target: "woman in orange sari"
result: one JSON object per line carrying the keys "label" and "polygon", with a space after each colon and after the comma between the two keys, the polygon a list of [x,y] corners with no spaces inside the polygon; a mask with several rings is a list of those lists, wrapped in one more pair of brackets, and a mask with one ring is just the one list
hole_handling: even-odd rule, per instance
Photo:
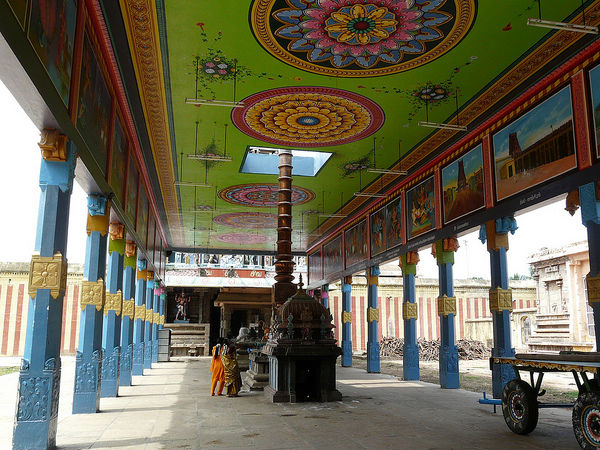
{"label": "woman in orange sari", "polygon": [[242,382],[235,351],[235,345],[230,345],[227,349],[226,353],[224,352],[221,357],[223,368],[224,366],[225,378],[225,384],[227,387],[227,397],[233,397],[237,396],[242,386]]}
{"label": "woman in orange sari", "polygon": [[213,349],[213,353],[211,365],[210,369],[212,373],[211,396],[215,396],[215,389],[218,383],[220,383],[218,393],[219,396],[221,396],[225,383],[225,377],[223,364],[221,360],[221,345],[217,344]]}

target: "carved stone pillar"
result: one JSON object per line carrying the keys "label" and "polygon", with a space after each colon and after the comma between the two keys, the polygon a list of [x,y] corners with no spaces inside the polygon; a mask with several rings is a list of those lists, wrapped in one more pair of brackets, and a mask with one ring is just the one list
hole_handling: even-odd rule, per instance
{"label": "carved stone pillar", "polygon": [[380,373],[380,362],[379,325],[378,290],[378,277],[380,274],[380,270],[379,266],[373,266],[366,269],[368,295],[367,322],[368,337],[367,346],[367,371],[371,373]]}
{"label": "carved stone pillar", "polygon": [[403,277],[403,303],[402,314],[404,322],[403,370],[403,380],[420,380],[419,357],[419,352],[417,340],[417,327],[418,311],[415,292],[415,286],[416,266],[419,261],[419,257],[418,253],[413,251],[402,255],[400,260]]}
{"label": "carved stone pillar", "polygon": [[146,313],[144,327],[144,369],[151,369],[152,358],[153,334],[153,322],[154,312],[153,308],[154,294],[154,273],[151,271],[147,271],[146,282]]}
{"label": "carved stone pillar", "polygon": [[137,259],[137,268],[134,317],[133,346],[133,352],[132,375],[143,375],[144,361],[144,323],[146,319],[146,279],[147,275],[146,264],[146,260],[142,259]]}
{"label": "carved stone pillar", "polygon": [[131,384],[133,353],[133,336],[135,309],[136,271],[136,244],[132,241],[126,241],[125,246],[124,268],[123,281],[123,300],[121,330],[121,352],[119,382],[120,386],[130,386]]}
{"label": "carved stone pillar", "polygon": [[352,337],[352,303],[351,299],[352,283],[352,276],[345,276],[342,281],[342,315],[341,319],[342,327],[342,348],[343,352],[342,357],[342,367],[352,367],[352,352],[353,348]]}

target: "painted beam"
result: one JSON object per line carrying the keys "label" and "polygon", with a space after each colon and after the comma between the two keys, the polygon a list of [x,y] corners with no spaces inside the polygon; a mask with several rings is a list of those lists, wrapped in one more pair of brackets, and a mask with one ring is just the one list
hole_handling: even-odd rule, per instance
{"label": "painted beam", "polygon": [[[13,449],[46,449],[55,447],[56,439],[61,371],[60,342],[64,293],[66,287],[67,261],[66,257],[70,202],[76,157],[76,146],[67,143],[66,137],[45,129],[42,133],[42,158],[39,183],[41,191],[40,196],[34,255],[30,266],[29,295],[30,299],[27,323],[25,348],[19,375],[16,409],[13,432]],[[50,143],[53,148],[44,150]],[[49,136],[53,136],[51,144]]]}
{"label": "painted beam", "polygon": [[417,328],[418,310],[416,302],[415,287],[416,266],[419,261],[419,256],[417,252],[410,252],[401,256],[400,260],[403,277],[403,305],[402,312],[404,323],[403,367],[403,380],[420,380],[419,355],[419,350],[417,340]]}
{"label": "painted beam", "polygon": [[146,314],[146,309],[145,305],[146,297],[146,279],[147,275],[146,264],[146,260],[142,259],[137,259],[137,267],[135,301],[133,339],[133,352],[132,375],[143,375],[144,361],[144,325]]}
{"label": "painted beam", "polygon": [[342,357],[342,367],[352,367],[352,304],[351,300],[352,282],[352,276],[343,277],[342,284],[342,315],[340,323],[342,324],[342,348],[343,352]]}
{"label": "painted beam", "polygon": [[135,306],[136,276],[136,247],[134,241],[127,241],[125,247],[123,285],[123,301],[121,331],[121,350],[122,348],[120,363],[119,386],[131,386],[133,353],[133,337]]}
{"label": "painted beam", "polygon": [[367,320],[368,333],[367,352],[367,371],[370,373],[380,373],[380,349],[378,328],[379,326],[378,291],[378,277],[380,274],[379,266],[372,266],[366,270],[367,281],[368,297]]}
{"label": "painted beam", "polygon": [[76,357],[74,392],[72,410],[72,414],[94,413],[99,411],[100,392],[102,361],[103,357],[102,349],[103,310],[105,299],[105,284],[108,222],[110,214],[108,200],[103,195],[89,195],[88,200],[88,209],[86,255],[84,266],[84,280],[82,284],[80,305],[82,310],[80,316],[79,342]]}

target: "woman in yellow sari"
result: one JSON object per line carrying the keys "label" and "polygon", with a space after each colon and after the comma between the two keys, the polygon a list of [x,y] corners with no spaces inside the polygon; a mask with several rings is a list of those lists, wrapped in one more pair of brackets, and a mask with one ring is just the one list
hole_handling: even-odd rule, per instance
{"label": "woman in yellow sari", "polygon": [[213,355],[210,369],[212,373],[211,396],[214,396],[217,385],[219,382],[218,396],[222,395],[223,390],[225,382],[224,368],[221,359],[221,345],[217,344],[213,349]]}
{"label": "woman in yellow sari", "polygon": [[242,386],[242,381],[236,357],[235,345],[231,345],[226,349],[228,350],[221,355],[221,360],[224,368],[225,376],[225,384],[227,387],[227,397],[233,397],[237,396]]}

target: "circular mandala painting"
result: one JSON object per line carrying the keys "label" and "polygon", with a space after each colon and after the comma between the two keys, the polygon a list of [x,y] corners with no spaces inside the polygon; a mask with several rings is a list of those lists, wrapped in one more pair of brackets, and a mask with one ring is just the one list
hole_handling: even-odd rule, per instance
{"label": "circular mandala painting", "polygon": [[384,114],[382,109],[374,102],[363,96],[347,91],[332,88],[307,86],[305,87],[290,87],[268,90],[250,96],[243,100],[245,107],[232,110],[232,120],[236,127],[249,136],[278,145],[301,147],[315,147],[339,145],[362,139],[377,131],[384,124]]}
{"label": "circular mandala painting", "polygon": [[229,233],[215,237],[218,241],[230,244],[237,244],[241,245],[246,244],[261,244],[265,243],[269,241],[269,237],[265,235],[260,234],[244,233]]}
{"label": "circular mandala painting", "polygon": [[261,228],[270,229],[275,229],[277,226],[277,215],[273,214],[256,212],[244,212],[242,213],[229,213],[220,215],[214,218],[213,221],[218,224],[230,227],[239,228],[248,228],[257,229]]}
{"label": "circular mandala painting", "polygon": [[[267,183],[263,184],[248,184],[231,186],[220,191],[218,196],[227,202],[237,204],[248,206],[265,207],[272,207],[277,206],[278,200],[278,185],[274,183]],[[306,203],[314,199],[315,195],[311,190],[296,186],[292,188],[292,205],[298,205]]]}
{"label": "circular mandala painting", "polygon": [[392,74],[411,69],[430,62],[453,48],[468,33],[476,14],[475,0],[254,0],[251,12],[252,28],[256,38],[263,47],[275,57],[292,66],[311,72],[329,75],[351,77],[366,77]]}

